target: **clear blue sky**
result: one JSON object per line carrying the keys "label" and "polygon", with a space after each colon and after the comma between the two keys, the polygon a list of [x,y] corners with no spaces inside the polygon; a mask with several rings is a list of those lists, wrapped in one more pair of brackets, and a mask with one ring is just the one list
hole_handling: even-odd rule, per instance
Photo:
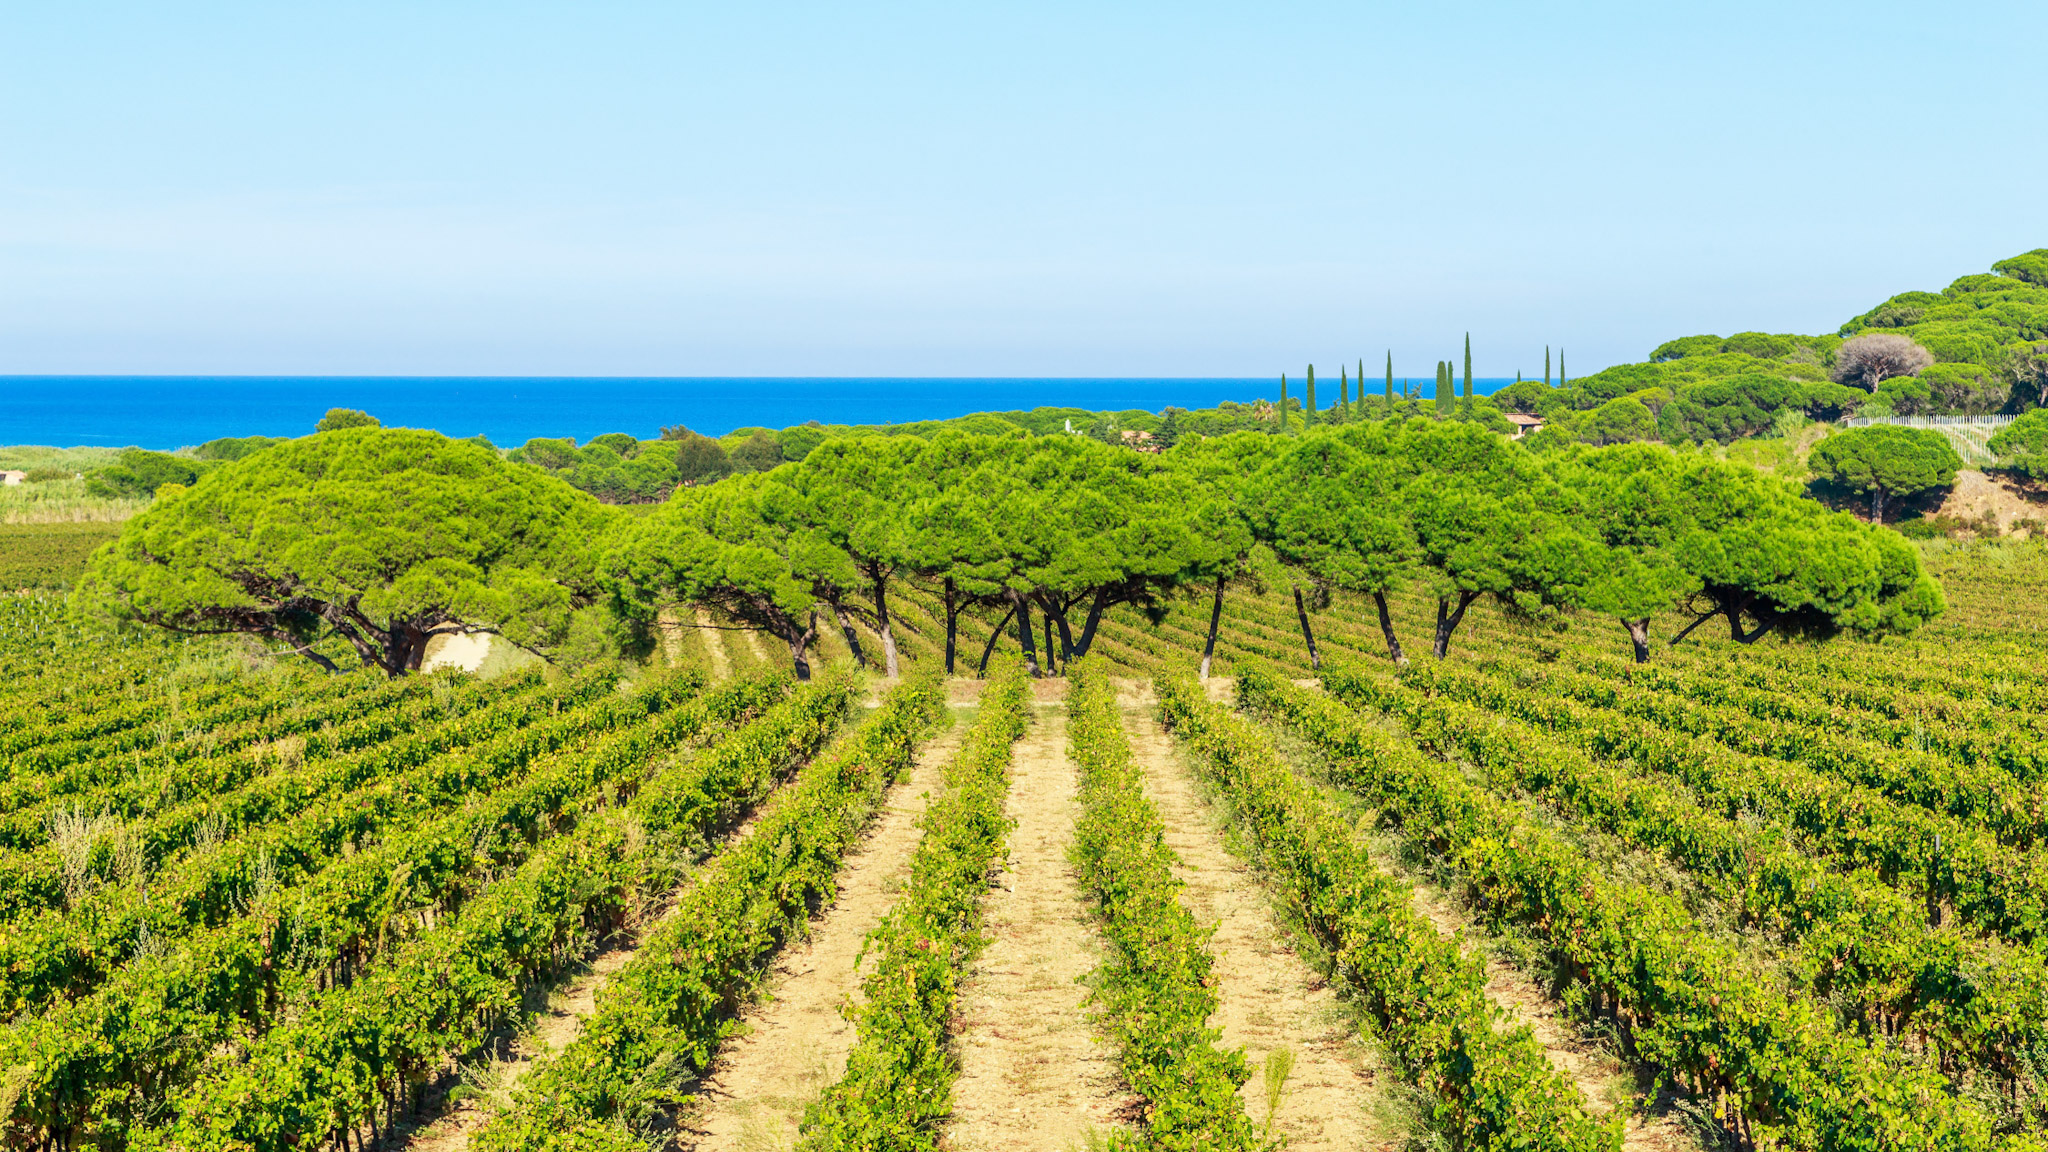
{"label": "clear blue sky", "polygon": [[1931,288],[2048,241],[2048,151],[2040,136],[2048,3],[1168,4],[202,3],[9,5],[0,39],[0,372],[589,374],[1258,375],[1394,352],[1398,373],[1421,377],[1471,329],[1480,375],[1540,372],[1543,344],[1566,346],[1575,376],[1694,331],[1825,331],[1897,290]]}

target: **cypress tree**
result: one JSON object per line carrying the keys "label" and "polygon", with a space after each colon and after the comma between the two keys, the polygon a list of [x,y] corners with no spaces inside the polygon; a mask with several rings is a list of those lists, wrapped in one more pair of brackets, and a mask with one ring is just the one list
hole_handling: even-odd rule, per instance
{"label": "cypress tree", "polygon": [[1563,349],[1560,347],[1558,351],[1558,374],[1559,382],[1558,387],[1562,388],[1566,386],[1566,376]]}
{"label": "cypress tree", "polygon": [[1464,408],[1469,411],[1474,392],[1470,339],[1469,332],[1465,334],[1463,391]]}
{"label": "cypress tree", "polygon": [[1440,361],[1437,366],[1435,399],[1437,412],[1440,416],[1449,414],[1452,392],[1450,362]]}
{"label": "cypress tree", "polygon": [[1518,368],[1516,381],[1518,385],[1523,381],[1522,375]]}
{"label": "cypress tree", "polygon": [[1546,344],[1545,355],[1545,367],[1544,382],[1546,387],[1551,386],[1551,355],[1549,347]]}
{"label": "cypress tree", "polygon": [[1281,379],[1279,409],[1279,429],[1283,434],[1288,430],[1287,410],[1287,378],[1283,372]]}
{"label": "cypress tree", "polygon": [[1312,427],[1316,411],[1315,380],[1312,363],[1307,369],[1305,388],[1304,428]]}
{"label": "cypress tree", "polygon": [[1385,397],[1389,416],[1393,415],[1394,395],[1394,387],[1391,360],[1391,354],[1390,349],[1387,354],[1386,365],[1385,390]]}
{"label": "cypress tree", "polygon": [[1340,365],[1340,410],[1348,417],[1350,413],[1350,404],[1348,380],[1348,366]]}

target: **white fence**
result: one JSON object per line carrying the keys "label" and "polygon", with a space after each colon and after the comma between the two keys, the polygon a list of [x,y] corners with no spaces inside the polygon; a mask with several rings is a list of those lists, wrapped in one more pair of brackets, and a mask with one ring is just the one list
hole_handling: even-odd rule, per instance
{"label": "white fence", "polygon": [[1961,415],[1846,417],[1842,422],[1848,426],[1856,427],[1880,424],[1920,427],[1975,426],[1995,426],[2007,424],[2017,418],[2012,415],[1997,414],[1993,415]]}

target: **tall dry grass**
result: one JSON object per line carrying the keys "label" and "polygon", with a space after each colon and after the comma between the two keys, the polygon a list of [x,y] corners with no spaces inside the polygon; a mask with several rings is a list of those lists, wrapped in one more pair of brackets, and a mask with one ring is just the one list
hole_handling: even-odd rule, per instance
{"label": "tall dry grass", "polygon": [[87,494],[85,480],[73,478],[0,486],[0,524],[27,524],[71,522],[122,522],[148,505],[148,500],[96,497]]}

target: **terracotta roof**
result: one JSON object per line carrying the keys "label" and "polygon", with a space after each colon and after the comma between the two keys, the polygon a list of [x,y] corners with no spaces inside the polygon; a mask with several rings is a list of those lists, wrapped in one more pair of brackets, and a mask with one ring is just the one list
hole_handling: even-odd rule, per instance
{"label": "terracotta roof", "polygon": [[1507,421],[1515,424],[1529,426],[1542,426],[1545,422],[1544,417],[1515,413],[1505,414]]}

